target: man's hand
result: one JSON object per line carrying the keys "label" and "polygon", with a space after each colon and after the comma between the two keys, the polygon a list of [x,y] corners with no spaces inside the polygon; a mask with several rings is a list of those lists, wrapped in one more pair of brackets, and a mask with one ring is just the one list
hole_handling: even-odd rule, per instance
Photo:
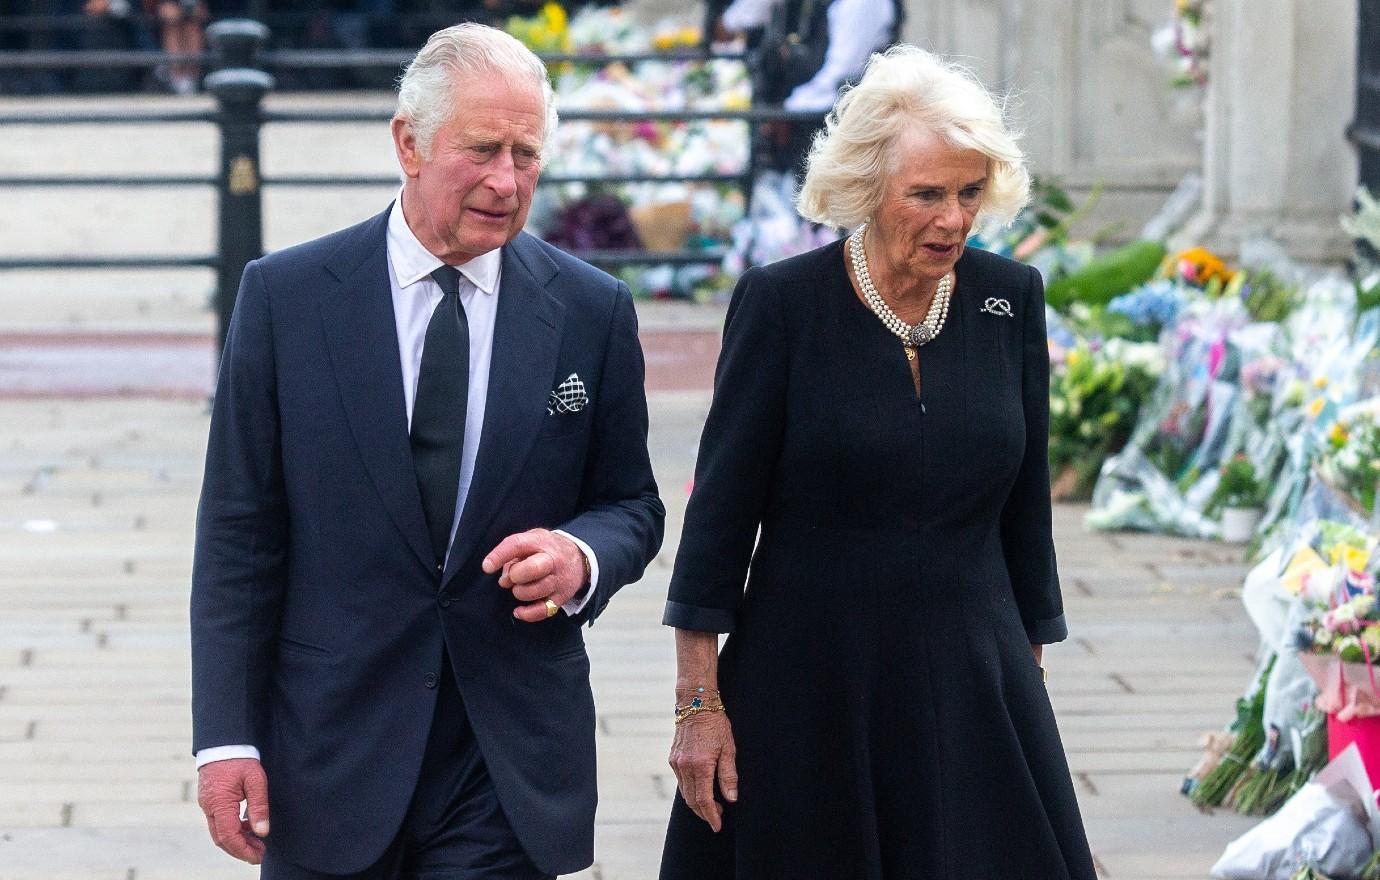
{"label": "man's hand", "polygon": [[[238,758],[212,762],[203,766],[198,772],[198,802],[206,818],[211,838],[216,845],[233,857],[251,864],[260,864],[266,846],[262,840],[269,832],[269,813],[266,775],[259,761],[251,758]],[[247,820],[240,820],[240,801],[247,801]]]}
{"label": "man's hand", "polygon": [[736,752],[732,729],[726,714],[719,712],[706,712],[686,719],[677,725],[669,760],[677,779],[681,794],[687,805],[717,833],[722,827],[723,807],[714,797],[716,779],[725,800],[731,803],[738,801],[738,778],[736,766]]}
{"label": "man's hand", "polygon": [[537,622],[549,618],[547,600],[558,606],[566,604],[585,586],[586,560],[579,547],[568,538],[545,529],[536,529],[507,537],[486,556],[482,563],[482,570],[489,575],[502,571],[498,582],[501,587],[512,590],[514,597],[522,604],[514,610],[514,617],[527,622]]}

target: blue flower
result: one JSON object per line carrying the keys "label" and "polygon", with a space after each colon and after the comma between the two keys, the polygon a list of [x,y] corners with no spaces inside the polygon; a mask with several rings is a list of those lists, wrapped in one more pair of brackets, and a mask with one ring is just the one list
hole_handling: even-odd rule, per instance
{"label": "blue flower", "polygon": [[1122,314],[1138,326],[1155,326],[1162,327],[1173,322],[1189,299],[1180,285],[1169,279],[1157,279],[1145,283],[1135,289],[1112,300],[1107,307],[1110,312]]}

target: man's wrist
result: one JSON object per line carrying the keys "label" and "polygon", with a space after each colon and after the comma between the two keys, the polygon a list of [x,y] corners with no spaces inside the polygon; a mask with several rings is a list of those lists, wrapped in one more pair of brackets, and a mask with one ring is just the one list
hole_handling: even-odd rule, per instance
{"label": "man's wrist", "polygon": [[563,530],[557,529],[553,532],[571,541],[580,551],[582,562],[582,573],[583,583],[573,596],[561,606],[566,613],[572,616],[581,612],[596,588],[599,576],[599,566],[598,559],[591,547],[579,538]]}

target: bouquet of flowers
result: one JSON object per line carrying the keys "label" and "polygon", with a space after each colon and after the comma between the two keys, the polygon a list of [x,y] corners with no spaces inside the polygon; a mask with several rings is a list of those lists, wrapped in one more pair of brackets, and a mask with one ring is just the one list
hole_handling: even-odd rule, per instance
{"label": "bouquet of flowers", "polygon": [[1122,449],[1138,418],[1140,405],[1154,387],[1163,368],[1157,346],[1112,339],[1101,345],[1082,343],[1067,351],[1051,344],[1050,439],[1049,453],[1051,473],[1055,474],[1055,495],[1064,498],[1088,498],[1105,457]]}
{"label": "bouquet of flowers", "polygon": [[1373,409],[1347,418],[1337,418],[1328,429],[1318,465],[1320,474],[1335,488],[1356,502],[1367,515],[1375,510],[1376,487],[1380,480],[1380,415]]}
{"label": "bouquet of flowers", "polygon": [[511,16],[503,28],[535,53],[549,52],[554,53],[567,51],[570,47],[568,18],[564,8],[558,3],[552,0],[541,7],[535,15],[530,17]]}
{"label": "bouquet of flowers", "polygon": [[1333,555],[1339,562],[1317,572],[1339,597],[1349,597],[1326,606],[1316,603],[1297,632],[1297,644],[1306,668],[1319,688],[1317,707],[1344,722],[1380,715],[1380,690],[1374,666],[1380,654],[1380,609],[1377,605],[1374,578],[1364,570],[1371,552],[1366,540],[1340,544]]}
{"label": "bouquet of flowers", "polygon": [[1167,59],[1172,71],[1171,84],[1177,87],[1203,86],[1207,83],[1210,40],[1206,19],[1210,0],[1175,0],[1173,21],[1154,32],[1151,45],[1159,55]]}

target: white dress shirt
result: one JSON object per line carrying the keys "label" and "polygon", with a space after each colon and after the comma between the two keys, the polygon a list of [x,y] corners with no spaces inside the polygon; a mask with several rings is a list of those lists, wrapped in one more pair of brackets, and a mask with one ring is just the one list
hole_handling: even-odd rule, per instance
{"label": "white dress shirt", "polygon": [[[401,194],[394,202],[387,225],[386,245],[392,301],[401,362],[406,417],[410,429],[425,336],[431,315],[445,294],[429,274],[445,264],[421,244],[404,219]],[[449,538],[453,543],[472,482],[485,417],[502,262],[501,249],[495,249],[456,267],[461,274],[459,297],[466,313],[469,331],[469,382],[465,432],[455,513]],[[556,530],[578,546],[590,565],[589,590],[561,607],[569,615],[579,614],[592,595],[599,576],[598,561],[591,547],[575,536]],[[198,751],[195,757],[197,769],[208,763],[235,758],[260,758],[257,747],[237,744],[213,747]]]}
{"label": "white dress shirt", "polygon": [[838,97],[838,90],[846,79],[861,72],[871,53],[886,48],[894,22],[895,12],[892,0],[833,0],[826,13],[828,22],[828,44],[823,64],[810,80],[796,87],[783,102],[783,108],[793,111],[815,111],[826,112],[832,108]]}

